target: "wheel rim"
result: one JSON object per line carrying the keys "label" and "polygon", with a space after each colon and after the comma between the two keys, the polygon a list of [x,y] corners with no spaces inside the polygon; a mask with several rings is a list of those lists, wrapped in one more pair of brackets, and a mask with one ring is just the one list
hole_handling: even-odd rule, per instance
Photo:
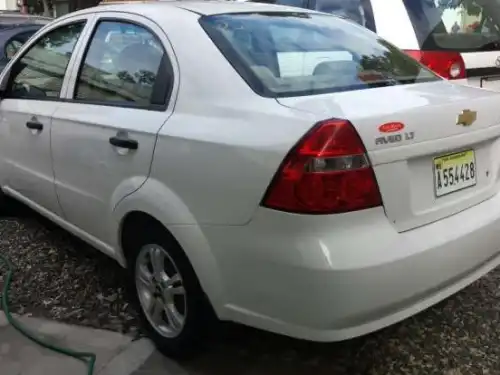
{"label": "wheel rim", "polygon": [[153,328],[161,335],[168,338],[172,338],[178,336],[181,332],[184,326],[187,312],[186,295],[182,278],[175,263],[166,250],[161,246],[154,244],[150,244],[142,247],[139,253],[136,264],[135,277],[136,287],[141,307],[146,317]]}

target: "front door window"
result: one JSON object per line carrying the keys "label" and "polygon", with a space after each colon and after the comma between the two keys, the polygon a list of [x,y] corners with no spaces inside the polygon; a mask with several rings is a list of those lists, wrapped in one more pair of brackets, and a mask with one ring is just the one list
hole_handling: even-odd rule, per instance
{"label": "front door window", "polygon": [[44,99],[59,98],[66,70],[75,46],[85,25],[83,21],[58,28],[41,37],[13,66],[11,70],[10,81],[6,94],[8,98],[31,99]]}

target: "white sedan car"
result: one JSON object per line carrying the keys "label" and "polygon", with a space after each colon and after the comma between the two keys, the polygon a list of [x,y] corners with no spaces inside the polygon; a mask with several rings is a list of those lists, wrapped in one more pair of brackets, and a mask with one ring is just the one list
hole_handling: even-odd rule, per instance
{"label": "white sedan car", "polygon": [[313,11],[269,5],[228,2],[169,1],[103,5],[58,18],[25,44],[0,76],[0,182],[3,196],[18,199],[120,262],[128,271],[130,285],[149,334],[163,353],[175,356],[190,354],[200,345],[212,316],[299,338],[317,341],[338,341],[362,335],[400,321],[457,292],[500,264],[500,241],[500,93],[457,85],[445,81],[370,31],[351,22]]}

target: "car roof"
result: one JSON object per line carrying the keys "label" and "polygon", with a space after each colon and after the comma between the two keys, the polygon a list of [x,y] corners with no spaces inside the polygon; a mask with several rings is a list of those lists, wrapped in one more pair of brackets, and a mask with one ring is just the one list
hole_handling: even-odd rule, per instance
{"label": "car roof", "polygon": [[11,38],[20,33],[31,31],[34,33],[40,29],[43,25],[22,24],[24,25],[17,27],[11,27],[3,29],[0,29],[0,55],[3,55],[4,51],[5,45]]}
{"label": "car roof", "polygon": [[313,13],[314,11],[292,7],[263,3],[259,3],[216,0],[159,0],[155,1],[147,1],[135,2],[129,1],[101,3],[98,7],[90,8],[91,12],[99,9],[111,11],[117,11],[134,13],[138,14],[154,12],[161,12],[169,7],[173,7],[183,9],[202,15],[209,15],[233,13],[258,12],[288,12]]}
{"label": "car roof", "polygon": [[53,18],[32,15],[22,14],[17,13],[13,12],[0,11],[0,29],[9,29],[18,27],[31,26],[38,25],[43,26],[53,21]]}
{"label": "car roof", "polygon": [[25,14],[14,11],[12,11],[0,10],[0,19],[5,18],[13,19],[26,20],[42,20],[51,21],[54,19],[51,17],[49,17],[37,15]]}
{"label": "car roof", "polygon": [[[10,37],[11,35],[15,35],[21,33],[34,30],[35,31],[36,31],[43,27],[43,25],[37,24],[22,24],[20,25],[8,25],[4,27],[0,27],[0,37]],[[0,25],[3,26],[1,23],[0,21]]]}

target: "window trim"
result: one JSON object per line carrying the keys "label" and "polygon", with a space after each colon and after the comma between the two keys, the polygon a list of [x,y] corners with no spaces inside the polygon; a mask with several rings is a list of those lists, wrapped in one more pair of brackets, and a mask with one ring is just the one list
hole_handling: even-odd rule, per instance
{"label": "window trim", "polygon": [[[158,34],[149,27],[138,21],[117,17],[107,17],[105,16],[95,20],[92,30],[88,38],[83,52],[81,56],[74,80],[74,84],[72,88],[73,92],[69,92],[69,98],[64,99],[65,102],[80,104],[95,105],[113,107],[138,109],[163,112],[167,110],[171,101],[172,95],[174,88],[175,75],[173,65],[167,49]],[[128,24],[140,27],[149,32],[160,42],[164,53],[160,63],[159,70],[157,76],[158,79],[153,86],[151,100],[153,103],[155,94],[158,100],[163,100],[162,104],[151,104],[146,105],[134,103],[122,102],[114,103],[116,102],[95,101],[75,98],[79,78],[83,69],[84,64],[92,42],[100,24],[104,22],[112,22]],[[171,81],[169,85],[164,85],[162,90],[159,82],[169,73],[172,77]]]}
{"label": "window trim", "polygon": [[[86,27],[89,21],[87,17],[83,18],[79,18],[66,23],[55,25],[49,29],[40,33],[33,42],[24,44],[15,59],[8,61],[12,63],[9,67],[8,72],[8,80],[5,86],[5,90],[2,94],[3,99],[25,100],[48,101],[65,101],[61,97],[69,68],[72,64],[72,60],[79,43],[82,39]],[[63,76],[63,80],[60,92],[58,97],[22,98],[11,96],[9,94],[15,76],[11,73],[15,73],[14,68],[25,56],[42,38],[54,31],[62,28],[74,25],[79,23],[83,23],[82,31],[75,45],[72,53],[67,65]],[[39,33],[43,29],[43,25],[42,28],[35,32],[33,36]]]}

